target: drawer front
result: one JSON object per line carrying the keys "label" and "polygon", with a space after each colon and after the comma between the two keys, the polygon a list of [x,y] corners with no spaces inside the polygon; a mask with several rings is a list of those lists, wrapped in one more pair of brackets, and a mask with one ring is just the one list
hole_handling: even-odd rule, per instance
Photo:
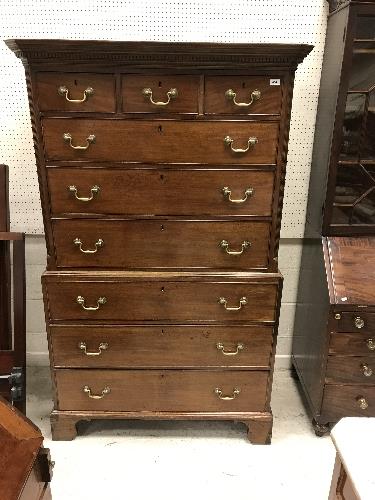
{"label": "drawer front", "polygon": [[[266,410],[266,398],[268,375],[268,371],[182,371],[170,370],[166,371],[152,370],[55,370],[55,374],[58,397],[58,406],[60,410],[115,411],[255,411],[260,412]],[[110,391],[100,399],[93,399],[88,396],[101,396],[106,387]],[[221,400],[215,390],[221,391],[222,397],[235,397],[230,400]],[[234,393],[237,388],[239,394]]]}
{"label": "drawer front", "polygon": [[140,215],[144,214],[159,215],[242,215],[270,216],[272,212],[272,202],[274,183],[274,173],[270,171],[232,170],[189,170],[147,169],[79,169],[75,168],[47,168],[52,214],[73,213]]}
{"label": "drawer front", "polygon": [[122,77],[122,108],[124,112],[129,113],[187,113],[198,114],[198,108],[199,76],[179,75],[162,75],[130,74]]}
{"label": "drawer front", "polygon": [[375,387],[363,387],[356,385],[325,385],[322,411],[322,418],[333,422],[338,420],[343,417],[361,416],[374,417],[375,415]]}
{"label": "drawer front", "polygon": [[359,331],[358,332],[348,333],[331,333],[329,352],[331,354],[338,354],[364,356],[373,356],[375,360],[375,330],[373,334]]}
{"label": "drawer front", "polygon": [[[229,76],[218,76],[206,77],[205,82],[205,113],[210,114],[270,114],[279,115],[281,110],[281,105],[282,95],[280,78],[273,78],[265,76],[243,76],[231,75]],[[271,84],[272,82],[278,84],[278,85]]]}
{"label": "drawer front", "polygon": [[39,72],[36,77],[38,97],[38,106],[41,111],[56,110],[70,112],[101,112],[112,113],[116,111],[115,98],[115,81],[113,75],[84,73],[67,73]]}
{"label": "drawer front", "polygon": [[370,335],[375,332],[375,313],[363,312],[346,312],[340,313],[341,319],[337,320],[337,331],[344,332],[350,332],[369,333]]}
{"label": "drawer front", "polygon": [[53,355],[53,363],[55,367],[90,368],[166,368],[181,367],[185,368],[210,367],[255,367],[269,369],[272,346],[272,328],[261,326],[233,326],[229,327],[211,326],[156,326],[142,327],[132,326],[88,327],[83,325],[71,327],[66,326],[58,327],[54,326],[50,328],[50,336]]}
{"label": "drawer front", "polygon": [[[103,320],[122,321],[179,321],[183,322],[228,321],[274,321],[277,296],[277,285],[270,283],[240,283],[176,282],[156,281],[149,282],[93,281],[87,280],[49,282],[47,285],[48,309],[51,320],[84,320],[99,321]],[[83,307],[98,308],[94,310],[87,310]],[[76,300],[81,296],[85,301]],[[98,299],[105,298],[104,304]],[[238,308],[238,310],[230,310],[226,308]]]}
{"label": "drawer front", "polygon": [[[131,269],[138,268],[203,268],[232,269],[267,268],[268,262],[270,224],[263,222],[225,222],[217,221],[203,222],[151,220],[108,221],[94,220],[63,220],[52,223],[58,267],[98,267]],[[237,252],[241,254],[231,254],[227,252]]]}
{"label": "drawer front", "polygon": [[[43,127],[46,156],[48,160],[90,160],[147,163],[191,163],[214,164],[276,164],[278,123],[236,122],[205,122],[177,121],[93,120],[80,118],[72,120],[58,119],[43,119]],[[232,149],[248,149],[247,152],[233,152]],[[230,145],[223,140],[228,137],[234,140]],[[257,144],[250,146],[251,138],[256,138]],[[85,149],[73,149],[78,147]]]}
{"label": "drawer front", "polygon": [[364,385],[364,384],[375,385],[375,358],[354,356],[329,356],[327,365],[326,376],[327,383],[358,383]]}

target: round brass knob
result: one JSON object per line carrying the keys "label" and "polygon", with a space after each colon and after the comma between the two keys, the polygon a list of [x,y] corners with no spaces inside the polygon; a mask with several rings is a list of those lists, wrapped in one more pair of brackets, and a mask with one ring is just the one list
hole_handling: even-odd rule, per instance
{"label": "round brass knob", "polygon": [[369,377],[371,377],[373,373],[373,370],[366,364],[362,364],[361,366],[364,376]]}
{"label": "round brass knob", "polygon": [[367,346],[370,351],[374,351],[375,349],[375,340],[371,338],[370,338],[366,340],[366,344]]}
{"label": "round brass knob", "polygon": [[354,318],[354,324],[356,328],[360,329],[364,327],[365,323],[363,319],[359,316],[358,316]]}
{"label": "round brass knob", "polygon": [[360,397],[356,399],[358,400],[357,401],[360,409],[365,410],[367,409],[369,405],[367,401],[364,397]]}

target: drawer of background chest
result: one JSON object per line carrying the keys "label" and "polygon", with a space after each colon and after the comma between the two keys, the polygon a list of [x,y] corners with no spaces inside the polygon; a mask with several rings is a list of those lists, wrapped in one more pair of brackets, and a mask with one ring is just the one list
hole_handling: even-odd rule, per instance
{"label": "drawer of background chest", "polygon": [[282,95],[280,78],[272,78],[265,76],[245,76],[231,75],[229,76],[213,76],[205,78],[205,113],[210,114],[265,114],[280,115]]}
{"label": "drawer of background chest", "polygon": [[355,356],[329,356],[326,373],[326,383],[355,383],[375,385],[375,358]]}
{"label": "drawer of background chest", "polygon": [[154,169],[108,169],[88,168],[83,169],[73,168],[47,168],[52,214],[74,213],[139,215],[143,214],[160,215],[243,215],[270,216],[272,212],[272,203],[274,183],[274,172],[263,170],[175,170],[158,168]]}
{"label": "drawer of background chest", "polygon": [[[264,411],[266,407],[266,399],[268,376],[268,371],[229,371],[171,370],[167,371],[153,370],[94,370],[55,370],[59,410],[118,411]],[[98,399],[89,396],[98,396],[102,398]]]}
{"label": "drawer of background chest", "polygon": [[50,337],[54,367],[109,368],[166,368],[181,367],[185,368],[210,367],[254,367],[269,369],[272,347],[272,327],[252,325],[223,327],[219,326],[99,326],[101,327],[76,325],[74,327],[66,326],[50,326]]}
{"label": "drawer of background chest", "polygon": [[360,416],[375,417],[375,387],[355,385],[332,385],[330,384],[325,386],[322,407],[322,418],[333,422],[343,417]]}
{"label": "drawer of background chest", "polygon": [[136,74],[130,74],[122,76],[122,108],[125,113],[187,113],[198,114],[198,108],[199,76],[181,75],[158,75]]}
{"label": "drawer of background chest", "polygon": [[362,312],[355,311],[351,312],[343,312],[339,313],[340,318],[335,321],[335,329],[340,332],[354,332],[367,333],[371,334],[371,333],[375,332],[375,312]]}
{"label": "drawer of background chest", "polygon": [[89,160],[144,163],[189,163],[216,164],[276,164],[279,124],[272,122],[216,121],[193,122],[189,121],[110,120],[99,120],[78,118],[73,120],[57,119],[43,119],[44,146],[47,160]]}
{"label": "drawer of background chest", "polygon": [[329,349],[329,354],[335,354],[371,356],[375,359],[375,331],[367,333],[360,331],[347,333],[342,332],[336,333],[331,333]]}
{"label": "drawer of background chest", "polygon": [[270,226],[269,222],[219,221],[127,220],[122,221],[84,220],[73,220],[53,221],[53,232],[58,267],[97,267],[130,269],[163,268],[175,268],[250,269],[266,269],[269,264],[269,248]]}
{"label": "drawer of background chest", "polygon": [[137,321],[175,321],[179,322],[232,321],[275,321],[279,279],[271,278],[269,274],[246,282],[225,282],[226,278],[218,277],[216,282],[192,281],[169,281],[160,279],[161,273],[154,273],[159,276],[150,275],[150,279],[136,281],[133,277],[121,278],[121,273],[113,273],[113,277],[101,278],[96,271],[91,278],[88,272],[79,278],[68,274],[63,278],[60,273],[46,273],[43,278],[48,313],[51,320],[85,320],[98,321],[105,320],[130,322]]}
{"label": "drawer of background chest", "polygon": [[115,96],[115,85],[114,74],[68,73],[41,72],[36,75],[37,96],[38,106],[41,111],[52,111],[57,110],[71,112],[97,112],[112,113],[116,111]]}

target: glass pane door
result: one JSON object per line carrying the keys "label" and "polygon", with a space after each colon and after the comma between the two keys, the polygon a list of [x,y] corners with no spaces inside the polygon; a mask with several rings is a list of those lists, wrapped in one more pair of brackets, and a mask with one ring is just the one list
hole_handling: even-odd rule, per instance
{"label": "glass pane door", "polygon": [[358,16],[352,55],[352,64],[343,123],[341,145],[337,173],[335,193],[331,223],[342,225],[375,225],[375,16]]}

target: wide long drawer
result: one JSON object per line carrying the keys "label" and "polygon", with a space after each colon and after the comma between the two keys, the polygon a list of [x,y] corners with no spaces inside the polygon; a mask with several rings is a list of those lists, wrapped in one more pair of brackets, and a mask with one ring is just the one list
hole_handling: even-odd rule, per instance
{"label": "wide long drawer", "polygon": [[330,383],[357,383],[369,385],[375,385],[375,357],[372,358],[368,356],[364,357],[358,356],[329,356],[328,359],[326,374],[326,381]]}
{"label": "wide long drawer", "polygon": [[246,367],[269,368],[272,349],[272,327],[254,325],[225,327],[219,326],[133,326],[84,326],[80,325],[68,326],[50,326],[50,341],[54,367],[95,368],[171,368]]}
{"label": "wide long drawer", "polygon": [[270,216],[272,212],[272,203],[274,183],[274,172],[263,170],[191,170],[174,170],[162,168],[152,169],[124,169],[119,167],[115,169],[89,168],[80,169],[74,168],[48,168],[48,177],[52,214],[72,213],[79,214],[178,215],[241,215]]}
{"label": "wide long drawer", "polygon": [[322,418],[332,422],[336,421],[343,417],[360,416],[375,417],[375,387],[367,386],[362,387],[358,385],[336,385],[330,384],[325,386],[322,408]]}
{"label": "wide long drawer", "polygon": [[371,332],[367,332],[356,331],[358,332],[342,333],[344,332],[336,333],[338,332],[331,333],[330,337],[329,354],[365,356],[371,356],[375,361],[375,330],[372,335]]}
{"label": "wide long drawer", "polygon": [[54,370],[57,389],[59,410],[105,411],[197,411],[201,412],[214,411],[249,411],[260,412],[266,410],[266,400],[268,376],[268,371],[245,371],[155,370]]}
{"label": "wide long drawer", "polygon": [[182,163],[227,164],[235,163],[276,164],[276,159],[279,124],[270,122],[246,122],[240,121],[216,122],[212,121],[204,122],[160,120],[117,120],[109,119],[97,120],[81,119],[43,119],[43,128],[45,151],[47,161],[58,160],[90,160],[147,163]]}
{"label": "wide long drawer", "polygon": [[276,317],[276,309],[280,280],[279,275],[261,274],[252,278],[225,277],[221,275],[209,277],[196,276],[193,281],[182,281],[190,278],[169,273],[137,273],[143,276],[136,280],[137,272],[121,273],[87,272],[78,274],[70,273],[44,273],[43,278],[48,315],[51,320],[85,320],[98,321],[105,320],[131,322],[136,321],[147,321],[200,322],[274,321]]}
{"label": "wide long drawer", "polygon": [[269,264],[269,246],[270,224],[266,222],[252,222],[234,221],[228,222],[214,221],[130,220],[119,221],[81,220],[59,220],[53,222],[54,241],[58,267],[97,267],[135,269],[148,268],[202,268],[225,269],[248,269],[267,268]]}

